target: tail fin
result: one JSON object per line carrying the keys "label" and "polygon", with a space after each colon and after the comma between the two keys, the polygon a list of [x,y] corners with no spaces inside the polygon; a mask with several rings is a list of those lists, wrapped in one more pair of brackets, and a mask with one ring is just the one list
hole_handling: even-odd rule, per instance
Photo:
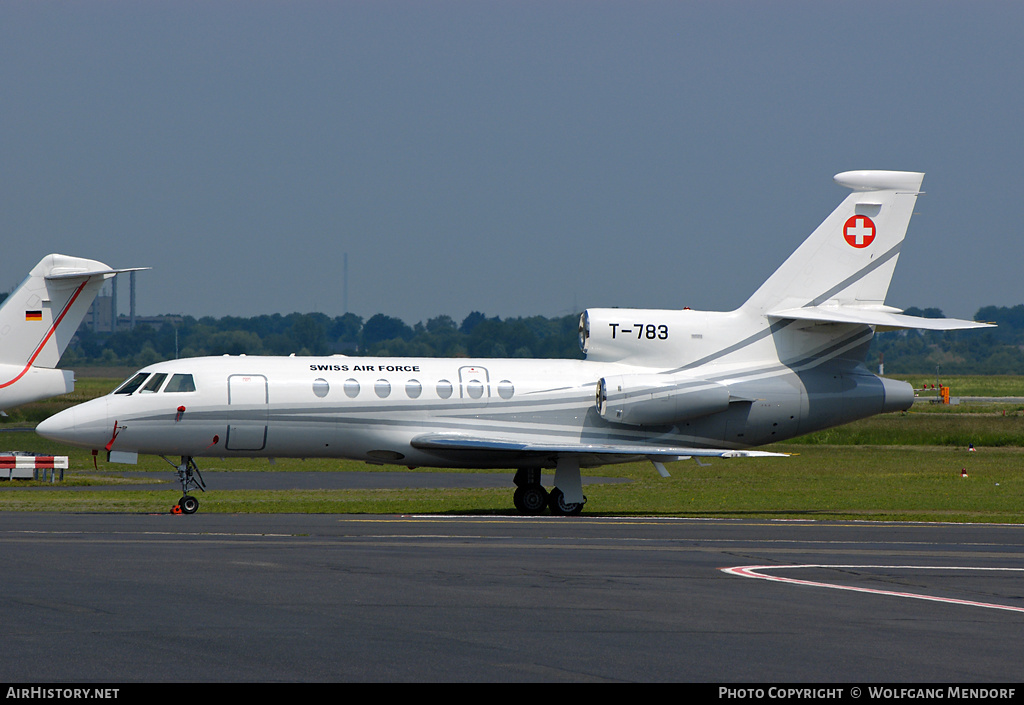
{"label": "tail fin", "polygon": [[985,326],[974,322],[951,319],[927,319],[902,315],[899,309],[885,306],[884,302],[924,177],[924,173],[889,171],[850,171],[835,175],[835,182],[854,190],[754,294],[741,308],[748,312],[772,317],[835,323],[852,323],[895,328],[923,328],[945,330]]}
{"label": "tail fin", "polygon": [[74,374],[48,373],[55,367],[104,281],[125,270],[115,270],[100,262],[56,254],[52,254],[43,258],[0,307],[0,404],[7,408],[29,401],[72,391]]}
{"label": "tail fin", "polygon": [[115,275],[116,271],[97,261],[52,254],[43,258],[0,307],[0,362],[10,364],[54,368],[100,288],[104,280]]}
{"label": "tail fin", "polygon": [[924,174],[915,172],[871,171],[843,172],[834,177],[836,182],[854,190],[744,305],[765,314],[772,310],[829,304],[864,306],[882,306],[884,301],[916,201]]}

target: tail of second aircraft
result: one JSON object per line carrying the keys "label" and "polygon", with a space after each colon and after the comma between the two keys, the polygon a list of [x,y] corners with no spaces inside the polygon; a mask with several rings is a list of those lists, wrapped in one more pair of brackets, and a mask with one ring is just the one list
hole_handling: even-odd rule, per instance
{"label": "tail of second aircraft", "polygon": [[0,307],[0,408],[8,408],[31,401],[73,391],[73,373],[54,369],[104,281],[125,270],[115,270],[98,261],[55,254],[43,258]]}

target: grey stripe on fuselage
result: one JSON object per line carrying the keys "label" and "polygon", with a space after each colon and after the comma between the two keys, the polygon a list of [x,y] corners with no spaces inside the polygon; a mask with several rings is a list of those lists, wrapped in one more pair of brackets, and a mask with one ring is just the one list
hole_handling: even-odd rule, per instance
{"label": "grey stripe on fuselage", "polygon": [[[771,323],[767,328],[763,328],[747,338],[698,360],[677,368],[664,371],[659,374],[671,374],[692,369],[727,356],[780,331],[796,322],[792,319],[781,319]],[[897,243],[894,247],[864,267],[831,288],[804,304],[803,308],[817,306],[829,300],[836,294],[846,289],[855,282],[877,269],[898,255],[901,249],[901,243]],[[799,366],[806,363],[802,362],[784,363],[788,366]]]}
{"label": "grey stripe on fuselage", "polygon": [[829,300],[836,294],[844,290],[857,281],[881,266],[898,255],[901,249],[901,243],[898,244],[860,270],[827,291],[816,297],[811,301],[803,306],[808,307],[817,306]]}
{"label": "grey stripe on fuselage", "polygon": [[658,374],[672,374],[693,369],[736,352],[777,332],[794,323],[790,318],[786,320],[774,322],[745,339],[723,349],[680,367],[664,371]]}

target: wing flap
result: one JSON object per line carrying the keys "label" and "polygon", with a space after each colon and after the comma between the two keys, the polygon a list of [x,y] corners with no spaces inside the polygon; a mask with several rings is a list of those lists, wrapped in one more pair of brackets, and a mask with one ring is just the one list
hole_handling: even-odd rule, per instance
{"label": "wing flap", "polygon": [[413,447],[424,450],[449,451],[505,451],[513,453],[609,455],[675,458],[700,456],[728,458],[751,457],[785,457],[789,454],[750,450],[697,448],[640,444],[612,443],[542,443],[505,439],[476,437],[459,434],[425,434],[415,438],[410,442]]}

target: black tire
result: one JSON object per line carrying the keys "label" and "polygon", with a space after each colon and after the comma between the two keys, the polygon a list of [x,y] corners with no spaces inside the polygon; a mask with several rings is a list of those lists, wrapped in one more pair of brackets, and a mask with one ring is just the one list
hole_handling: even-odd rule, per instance
{"label": "black tire", "polygon": [[183,514],[193,514],[198,510],[199,504],[198,499],[189,495],[184,495],[179,502],[179,506]]}
{"label": "black tire", "polygon": [[551,492],[549,498],[550,509],[553,515],[579,515],[582,511],[583,506],[586,501],[584,497],[584,502],[576,503],[569,503],[565,502],[563,492],[556,487]]}
{"label": "black tire", "polygon": [[543,513],[548,506],[549,500],[547,491],[540,484],[529,484],[517,489],[514,494],[514,504],[519,511],[525,514],[532,515],[538,515]]}

